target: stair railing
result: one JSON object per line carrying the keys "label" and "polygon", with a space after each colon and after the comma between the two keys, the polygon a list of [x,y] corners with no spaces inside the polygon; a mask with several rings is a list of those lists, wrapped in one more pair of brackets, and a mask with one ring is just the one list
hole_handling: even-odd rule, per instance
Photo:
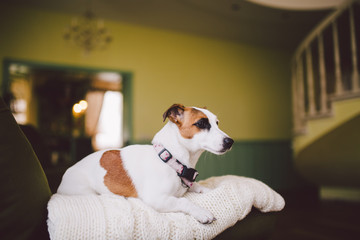
{"label": "stair railing", "polygon": [[346,2],[321,22],[303,41],[297,49],[293,57],[292,64],[292,81],[293,103],[294,127],[294,133],[298,135],[306,133],[306,122],[310,119],[328,117],[332,116],[332,101],[356,97],[360,97],[359,68],[359,63],[358,59],[360,56],[359,50],[360,30],[360,8],[359,1],[352,1]]}

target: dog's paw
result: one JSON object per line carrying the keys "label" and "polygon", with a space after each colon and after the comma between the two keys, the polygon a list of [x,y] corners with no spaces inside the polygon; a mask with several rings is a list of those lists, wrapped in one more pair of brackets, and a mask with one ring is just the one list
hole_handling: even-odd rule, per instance
{"label": "dog's paw", "polygon": [[204,224],[209,224],[216,220],[212,213],[204,209],[200,208],[198,209],[192,213],[192,216],[201,223]]}

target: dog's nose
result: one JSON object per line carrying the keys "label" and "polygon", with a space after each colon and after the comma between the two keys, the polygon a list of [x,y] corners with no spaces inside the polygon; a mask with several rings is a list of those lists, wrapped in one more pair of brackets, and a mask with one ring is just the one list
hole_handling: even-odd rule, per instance
{"label": "dog's nose", "polygon": [[226,137],[225,139],[224,137],[223,144],[224,149],[230,149],[234,142],[234,140],[228,137]]}

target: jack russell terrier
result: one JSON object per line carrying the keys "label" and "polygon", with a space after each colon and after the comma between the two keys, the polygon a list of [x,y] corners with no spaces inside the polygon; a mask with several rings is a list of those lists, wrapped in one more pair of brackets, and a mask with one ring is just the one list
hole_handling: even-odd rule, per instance
{"label": "jack russell terrier", "polygon": [[101,194],[114,194],[126,197],[137,197],[150,206],[160,212],[182,212],[190,215],[203,224],[211,223],[216,220],[212,213],[200,207],[183,197],[186,191],[204,193],[210,190],[195,182],[198,173],[194,168],[202,152],[206,150],[217,155],[223,154],[231,148],[234,141],[230,137],[219,129],[217,117],[208,110],[194,107],[185,107],[179,104],[173,104],[163,115],[163,120],[169,119],[168,123],[155,135],[152,141],[152,145],[131,145],[121,149],[103,150],[92,153],[81,160],[67,170],[57,191],[59,194],[72,195]]}

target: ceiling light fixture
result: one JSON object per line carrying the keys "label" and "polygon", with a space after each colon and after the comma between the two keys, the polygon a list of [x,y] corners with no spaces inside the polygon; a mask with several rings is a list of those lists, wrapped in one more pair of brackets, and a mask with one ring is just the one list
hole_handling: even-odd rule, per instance
{"label": "ceiling light fixture", "polygon": [[107,30],[104,25],[104,21],[100,19],[96,18],[95,14],[89,9],[81,18],[73,18],[70,25],[66,29],[63,37],[77,46],[83,49],[86,54],[96,49],[103,49],[112,41],[112,37]]}

